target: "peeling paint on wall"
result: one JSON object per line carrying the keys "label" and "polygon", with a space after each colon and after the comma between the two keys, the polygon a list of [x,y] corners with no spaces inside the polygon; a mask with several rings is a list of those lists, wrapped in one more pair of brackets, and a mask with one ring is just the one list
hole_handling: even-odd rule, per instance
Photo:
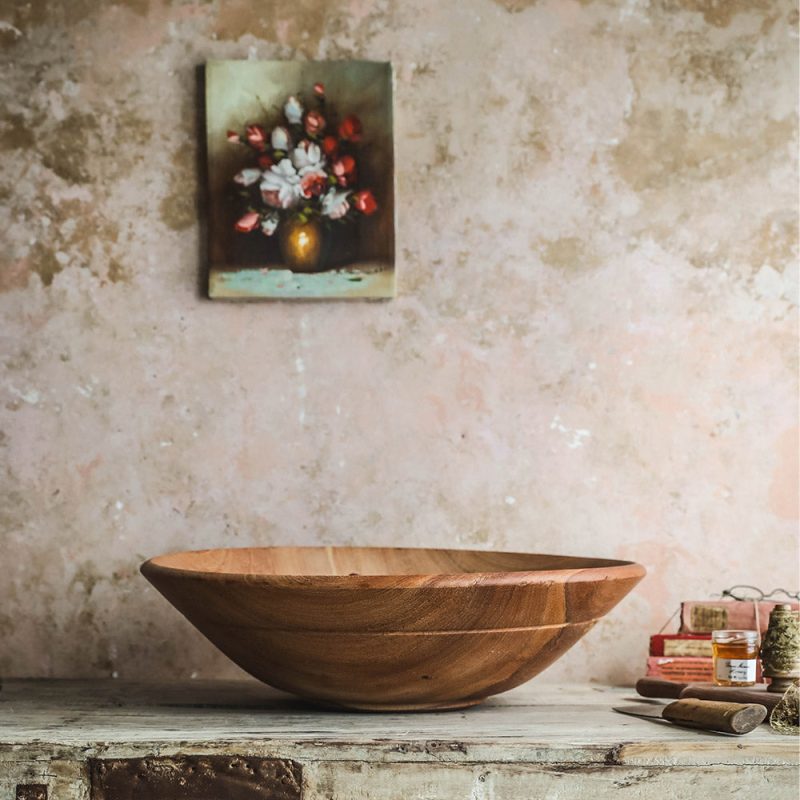
{"label": "peeling paint on wall", "polygon": [[[796,586],[797,264],[797,12],[790,0],[614,2],[479,0],[211,2],[20,2],[0,12],[0,201],[0,315],[0,539],[5,567],[0,578],[0,674],[210,677],[237,671],[143,583],[137,563],[160,551],[220,545],[340,543],[503,548],[637,559],[648,567],[649,578],[541,680],[632,680],[639,672],[650,632],[659,628],[681,598],[709,595],[732,583]],[[213,305],[201,297],[204,234],[199,209],[197,67],[208,59],[373,59],[395,63],[399,298],[392,304]]]}

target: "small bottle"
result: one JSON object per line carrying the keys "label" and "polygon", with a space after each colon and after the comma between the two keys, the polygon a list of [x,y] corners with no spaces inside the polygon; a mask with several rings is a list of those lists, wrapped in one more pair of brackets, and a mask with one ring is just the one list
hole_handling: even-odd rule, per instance
{"label": "small bottle", "polygon": [[756,670],[759,647],[759,635],[757,631],[747,630],[714,630],[712,634],[713,666],[714,672],[714,684],[721,686],[753,686],[756,681]]}

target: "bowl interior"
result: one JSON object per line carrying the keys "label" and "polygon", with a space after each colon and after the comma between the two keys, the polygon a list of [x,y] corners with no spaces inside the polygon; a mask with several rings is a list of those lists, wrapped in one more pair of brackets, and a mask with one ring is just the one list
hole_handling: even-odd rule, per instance
{"label": "bowl interior", "polygon": [[262,548],[231,548],[173,553],[159,556],[150,561],[154,566],[188,572],[227,575],[335,576],[448,575],[470,573],[534,572],[622,566],[632,563],[624,561],[523,553],[440,549],[335,547],[266,547]]}

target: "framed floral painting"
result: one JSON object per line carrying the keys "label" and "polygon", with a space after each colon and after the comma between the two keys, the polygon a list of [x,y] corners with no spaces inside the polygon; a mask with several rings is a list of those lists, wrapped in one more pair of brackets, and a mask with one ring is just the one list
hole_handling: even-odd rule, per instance
{"label": "framed floral painting", "polygon": [[389,63],[359,61],[337,62],[247,61],[209,61],[205,71],[207,145],[209,189],[209,296],[218,299],[315,299],[388,298],[394,296],[394,175],[392,121],[392,71]]}

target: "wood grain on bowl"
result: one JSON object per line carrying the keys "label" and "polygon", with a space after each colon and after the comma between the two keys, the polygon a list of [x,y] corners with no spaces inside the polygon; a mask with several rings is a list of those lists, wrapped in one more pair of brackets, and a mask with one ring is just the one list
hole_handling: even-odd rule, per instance
{"label": "wood grain on bowl", "polygon": [[315,701],[364,710],[414,710],[468,706],[525,682],[554,662],[639,582],[646,570],[633,562],[535,554],[407,548],[277,547],[205,550],[161,555],[142,564],[142,573],[205,636],[242,668],[265,683]]}

